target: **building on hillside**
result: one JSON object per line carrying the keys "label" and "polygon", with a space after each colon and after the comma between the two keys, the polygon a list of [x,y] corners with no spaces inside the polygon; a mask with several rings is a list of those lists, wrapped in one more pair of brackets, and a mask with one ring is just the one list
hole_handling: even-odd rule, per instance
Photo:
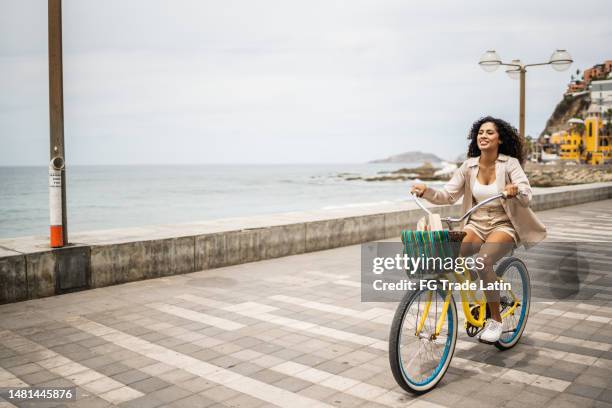
{"label": "building on hillside", "polygon": [[612,60],[607,60],[603,63],[594,65],[594,66],[588,69],[584,70],[583,74],[583,78],[584,82],[588,83],[593,80],[605,79],[612,70]]}
{"label": "building on hillside", "polygon": [[565,95],[580,93],[586,91],[592,81],[610,79],[612,74],[612,60],[607,60],[600,64],[597,64],[583,71],[582,78],[579,77],[574,79],[574,75],[571,80],[565,92]]}
{"label": "building on hillside", "polygon": [[569,129],[566,131],[557,132],[551,137],[554,138],[554,143],[559,145],[558,149],[561,160],[580,162],[582,154],[584,150],[583,135],[585,122],[582,120],[577,118],[573,118],[568,121]]}
{"label": "building on hillside", "polygon": [[550,143],[557,146],[557,150],[561,160],[579,162],[596,165],[612,162],[612,127],[609,121],[601,117],[599,112],[595,112],[594,105],[588,111],[592,111],[584,121],[577,118],[573,118],[568,121],[569,128],[565,131],[555,132],[550,139]]}
{"label": "building on hillside", "polygon": [[577,80],[569,83],[566,91],[565,94],[570,94],[585,91],[586,89],[586,83],[583,81]]}
{"label": "building on hillside", "polygon": [[612,107],[612,79],[592,81],[590,87],[590,94],[591,102],[592,106],[597,106],[599,109],[599,114],[606,111]]}

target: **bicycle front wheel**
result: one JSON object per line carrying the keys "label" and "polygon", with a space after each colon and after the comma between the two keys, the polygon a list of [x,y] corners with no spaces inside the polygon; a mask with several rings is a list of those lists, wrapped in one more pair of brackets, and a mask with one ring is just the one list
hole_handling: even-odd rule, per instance
{"label": "bicycle front wheel", "polygon": [[505,350],[514,347],[520,339],[527,323],[527,319],[529,314],[531,295],[530,279],[527,268],[523,262],[517,258],[511,257],[504,260],[498,267],[496,271],[498,275],[504,283],[510,283],[510,289],[500,290],[501,302],[501,312],[503,317],[502,328],[502,334],[499,341],[494,344],[499,350]]}
{"label": "bicycle front wheel", "polygon": [[394,316],[389,339],[389,354],[390,364],[395,380],[404,390],[415,393],[423,393],[429,391],[437,385],[447,371],[454,353],[457,337],[457,311],[455,302],[452,296],[444,317],[439,335],[435,335],[436,326],[440,321],[447,292],[439,290],[423,290],[407,294],[400,304]]}

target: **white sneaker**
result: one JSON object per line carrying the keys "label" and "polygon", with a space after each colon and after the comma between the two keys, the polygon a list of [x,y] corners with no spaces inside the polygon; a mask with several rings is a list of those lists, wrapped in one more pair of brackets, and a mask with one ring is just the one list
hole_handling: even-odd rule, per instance
{"label": "white sneaker", "polygon": [[502,323],[497,321],[493,319],[487,319],[484,330],[480,333],[479,340],[484,343],[491,344],[497,342],[500,338],[503,330]]}

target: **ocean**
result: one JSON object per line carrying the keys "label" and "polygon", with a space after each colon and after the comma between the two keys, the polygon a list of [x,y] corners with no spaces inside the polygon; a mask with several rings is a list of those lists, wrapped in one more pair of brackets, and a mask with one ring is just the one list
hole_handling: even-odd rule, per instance
{"label": "ocean", "polygon": [[[177,165],[155,166],[71,166],[67,168],[67,207],[69,232],[163,224],[185,223],[223,218],[297,211],[317,210],[403,201],[407,199],[410,182],[387,181],[383,182],[348,181],[336,176],[342,173],[353,173],[363,176],[374,175],[381,171],[390,171],[405,167],[413,167],[420,164],[384,164],[268,165]],[[0,167],[0,238],[48,234],[49,215],[48,204],[48,171],[46,167]]]}

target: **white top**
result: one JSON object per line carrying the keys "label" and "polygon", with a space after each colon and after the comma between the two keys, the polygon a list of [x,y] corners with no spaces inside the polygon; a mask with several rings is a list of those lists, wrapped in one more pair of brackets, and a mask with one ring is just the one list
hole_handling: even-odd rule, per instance
{"label": "white top", "polygon": [[[472,194],[475,200],[479,203],[495,195],[499,194],[496,183],[494,182],[491,184],[485,185],[481,184],[476,178],[473,188]],[[491,207],[496,206],[501,204],[500,199],[490,202],[482,207]]]}

